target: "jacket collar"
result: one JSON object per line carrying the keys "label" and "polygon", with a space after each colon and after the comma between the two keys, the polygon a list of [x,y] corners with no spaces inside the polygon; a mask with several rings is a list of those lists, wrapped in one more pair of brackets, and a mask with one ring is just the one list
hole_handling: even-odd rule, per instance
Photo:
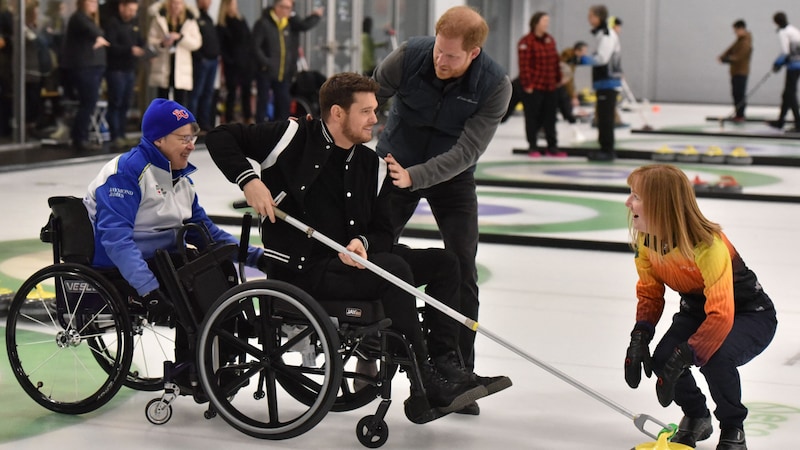
{"label": "jacket collar", "polygon": [[176,180],[181,177],[185,177],[195,172],[197,169],[193,164],[189,163],[186,168],[178,170],[172,170],[171,165],[169,161],[154,144],[145,138],[141,138],[138,148],[143,152],[148,162],[154,166],[172,174],[172,179]]}
{"label": "jacket collar", "polygon": [[594,35],[598,34],[600,32],[607,35],[609,34],[609,30],[606,23],[602,23],[597,27],[590,31]]}

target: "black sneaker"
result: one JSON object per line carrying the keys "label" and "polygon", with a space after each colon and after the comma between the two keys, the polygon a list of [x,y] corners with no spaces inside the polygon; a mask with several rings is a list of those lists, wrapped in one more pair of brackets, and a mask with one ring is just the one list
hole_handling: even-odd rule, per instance
{"label": "black sneaker", "polygon": [[767,125],[772,128],[780,130],[782,130],[784,126],[784,122],[780,120],[773,120],[771,121],[767,121]]}
{"label": "black sneaker", "polygon": [[704,440],[709,438],[713,431],[710,414],[703,418],[690,418],[685,416],[681,419],[678,430],[671,440],[671,442],[679,443],[693,448],[696,447],[696,442]]}
{"label": "black sneaker", "polygon": [[483,386],[487,389],[487,395],[491,395],[512,386],[512,382],[509,377],[505,376],[484,377],[473,373],[472,376],[474,381]]}
{"label": "black sneaker", "polygon": [[468,383],[472,381],[472,373],[465,368],[457,352],[455,351],[451,351],[442,355],[432,358],[432,361],[437,371],[447,379],[448,381],[462,383]]}
{"label": "black sneaker", "polygon": [[471,381],[450,381],[440,374],[432,363],[428,362],[420,365],[420,373],[427,398],[432,406],[444,413],[460,410],[470,403],[489,395],[486,387]]}
{"label": "black sneaker", "polygon": [[592,151],[588,153],[587,158],[589,161],[608,162],[614,161],[616,157],[614,152],[602,151]]}
{"label": "black sneaker", "polygon": [[471,383],[484,386],[487,390],[487,395],[493,394],[509,387],[513,384],[507,376],[483,377],[478,375],[466,369],[456,351],[451,351],[433,359],[436,370],[448,380],[452,382],[467,383]]}
{"label": "black sneaker", "polygon": [[715,450],[747,450],[744,431],[740,429],[732,428],[734,429],[722,429],[719,442]]}
{"label": "black sneaker", "polygon": [[455,412],[456,414],[471,415],[477,416],[480,415],[480,408],[477,402],[472,402],[463,408]]}

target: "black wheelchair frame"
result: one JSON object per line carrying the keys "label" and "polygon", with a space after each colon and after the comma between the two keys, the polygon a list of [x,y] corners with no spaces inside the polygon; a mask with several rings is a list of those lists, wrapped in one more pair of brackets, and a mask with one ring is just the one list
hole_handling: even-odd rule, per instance
{"label": "black wheelchair frame", "polygon": [[[150,323],[138,298],[116,272],[91,268],[93,237],[91,225],[80,198],[54,197],[48,200],[53,212],[40,238],[53,244],[53,264],[38,271],[23,283],[10,305],[6,331],[7,353],[16,378],[29,397],[50,411],[68,414],[83,414],[104,406],[123,386],[144,391],[164,390],[161,396],[150,401],[145,408],[146,418],[154,424],[165,424],[171,418],[173,401],[181,395],[191,395],[197,403],[210,403],[204,416],[208,419],[219,415],[237,430],[257,438],[279,440],[299,436],[317,425],[329,411],[350,411],[382,398],[376,412],[360,419],[355,430],[359,441],[370,449],[382,446],[389,437],[385,416],[391,403],[391,381],[399,367],[415,380],[411,387],[425,393],[413,349],[404,336],[392,330],[378,301],[323,300],[319,302],[294,285],[271,279],[246,280],[241,261],[239,277],[223,289],[209,287],[209,279],[221,276],[230,283],[230,272],[219,268],[234,255],[236,245],[217,245],[210,241],[191,262],[184,254],[177,269],[174,257],[165,251],[156,252],[156,273],[172,301],[176,312],[168,323]],[[188,359],[181,361],[167,354],[181,333],[185,333]],[[379,361],[376,377],[358,373],[351,367],[359,359]],[[242,226],[239,261],[245,260],[252,219],[246,212]],[[178,239],[182,242],[189,227],[181,230]],[[359,318],[351,317],[354,310],[360,311]],[[144,342],[152,335],[157,342]],[[357,390],[356,379],[364,386]]]}

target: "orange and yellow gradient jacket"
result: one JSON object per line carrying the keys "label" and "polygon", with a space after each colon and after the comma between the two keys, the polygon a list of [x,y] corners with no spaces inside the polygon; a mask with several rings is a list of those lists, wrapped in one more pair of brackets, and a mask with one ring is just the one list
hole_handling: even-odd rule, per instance
{"label": "orange and yellow gradient jacket", "polygon": [[735,314],[773,309],[772,301],[763,291],[755,275],[746,265],[736,250],[723,233],[718,233],[711,245],[701,244],[694,247],[694,259],[685,258],[675,249],[668,249],[663,258],[651,258],[652,250],[645,245],[647,235],[640,235],[635,256],[635,263],[639,277],[636,289],[638,301],[636,316],[637,323],[654,328],[662,316],[665,304],[664,295],[666,286],[681,294],[680,311],[704,319],[694,334],[689,338],[688,343],[695,353],[695,364],[699,366],[705,365],[723,343],[732,328]]}

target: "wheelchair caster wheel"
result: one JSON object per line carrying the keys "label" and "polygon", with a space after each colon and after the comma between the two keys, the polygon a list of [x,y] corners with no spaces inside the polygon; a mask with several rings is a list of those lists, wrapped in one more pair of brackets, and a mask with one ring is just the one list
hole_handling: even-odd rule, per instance
{"label": "wheelchair caster wheel", "polygon": [[369,415],[364,417],[358,422],[356,431],[359,442],[366,447],[371,448],[377,448],[381,446],[387,441],[389,432],[388,426],[384,420],[376,421],[376,415]]}
{"label": "wheelchair caster wheel", "polygon": [[215,418],[217,415],[216,411],[215,411],[208,410],[203,413],[205,419],[209,420]]}
{"label": "wheelchair caster wheel", "polygon": [[171,405],[165,404],[159,399],[154,399],[147,403],[145,414],[148,421],[156,425],[162,425],[166,423],[171,419],[172,413],[172,409]]}

